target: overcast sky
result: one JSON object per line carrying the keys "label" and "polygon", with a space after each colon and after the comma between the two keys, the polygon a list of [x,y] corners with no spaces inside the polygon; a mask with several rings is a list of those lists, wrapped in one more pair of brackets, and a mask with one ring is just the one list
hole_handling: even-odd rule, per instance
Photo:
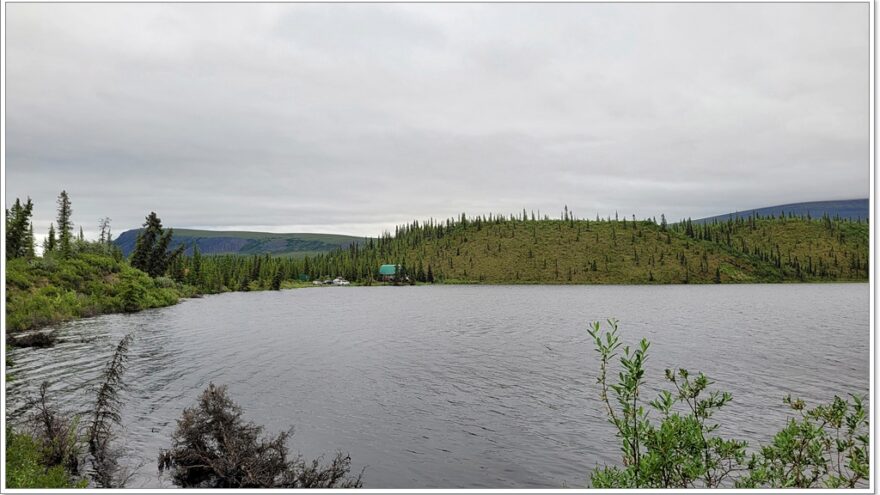
{"label": "overcast sky", "polygon": [[789,202],[867,197],[869,193],[869,4],[344,4],[255,5],[251,4],[6,4],[6,204],[29,195],[35,202],[35,229],[41,237],[54,217],[55,199],[61,188],[71,193],[75,223],[92,234],[100,217],[111,216],[115,233],[136,226],[154,209],[168,226],[373,235],[411,219],[533,210],[556,216],[566,203],[578,216],[614,215],[697,217]]}

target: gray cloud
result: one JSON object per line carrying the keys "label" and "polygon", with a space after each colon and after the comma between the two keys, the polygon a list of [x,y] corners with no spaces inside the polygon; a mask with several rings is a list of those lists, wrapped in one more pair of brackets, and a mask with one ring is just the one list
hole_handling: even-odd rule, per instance
{"label": "gray cloud", "polygon": [[795,201],[866,197],[869,193],[869,13],[867,4],[8,4],[7,9],[6,203],[28,195],[36,201],[35,228],[42,234],[54,216],[55,197],[63,187],[72,195],[75,221],[92,233],[100,216],[113,216],[115,231],[135,227],[153,209],[171,226],[373,234],[410,220],[528,209],[556,215],[564,203],[580,215],[701,216]]}

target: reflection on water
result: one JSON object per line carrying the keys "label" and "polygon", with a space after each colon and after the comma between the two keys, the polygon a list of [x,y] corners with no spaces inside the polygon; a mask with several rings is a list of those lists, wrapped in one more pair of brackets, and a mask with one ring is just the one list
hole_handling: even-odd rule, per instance
{"label": "reflection on water", "polygon": [[88,411],[100,372],[123,334],[135,332],[125,382],[122,438],[131,456],[125,462],[140,467],[131,487],[170,486],[158,478],[154,461],[160,449],[168,447],[176,420],[209,382],[228,385],[233,398],[245,407],[247,417],[275,432],[295,425],[292,447],[310,458],[340,449],[351,453],[355,470],[366,466],[366,487],[581,487],[594,465],[617,460],[618,447],[598,401],[595,380],[597,362],[585,329],[588,321],[617,317],[625,340],[647,337],[653,342],[648,365],[652,387],[661,383],[664,367],[683,367],[707,373],[721,389],[733,392],[734,400],[718,418],[725,431],[756,444],[781,427],[788,412],[780,400],[788,393],[813,401],[868,391],[869,355],[869,284],[824,284],[820,285],[627,286],[450,286],[321,288],[275,292],[225,294],[186,301],[177,306],[129,315],[110,315],[63,325],[63,343],[52,349],[19,349],[12,352],[17,380],[9,384],[9,416],[20,417],[24,396],[46,379],[59,403],[69,411]]}

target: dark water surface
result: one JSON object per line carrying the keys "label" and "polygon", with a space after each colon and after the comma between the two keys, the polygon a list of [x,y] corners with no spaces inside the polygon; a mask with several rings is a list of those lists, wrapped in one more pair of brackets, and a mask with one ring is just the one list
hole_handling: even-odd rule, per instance
{"label": "dark water surface", "polygon": [[624,339],[634,343],[643,336],[652,341],[648,375],[658,385],[667,366],[703,371],[735,399],[718,418],[725,432],[757,444],[782,427],[788,412],[780,399],[790,393],[812,402],[850,393],[869,392],[869,284],[789,285],[656,286],[480,286],[342,287],[251,293],[233,293],[185,301],[176,306],[129,315],[110,315],[62,325],[62,343],[52,349],[13,350],[16,379],[9,385],[8,404],[12,415],[21,414],[22,396],[47,379],[58,402],[70,411],[87,410],[94,396],[90,390],[118,340],[129,331],[136,334],[125,382],[122,440],[130,453],[129,466],[143,463],[130,487],[171,486],[157,475],[155,460],[160,449],[167,448],[181,410],[191,405],[209,382],[228,385],[233,398],[245,408],[247,417],[275,432],[295,425],[292,447],[309,458],[340,449],[350,452],[356,469],[366,466],[365,486],[377,488],[484,487],[582,487],[594,465],[618,460],[618,448],[596,395],[597,360],[585,329],[588,321],[618,317]]}

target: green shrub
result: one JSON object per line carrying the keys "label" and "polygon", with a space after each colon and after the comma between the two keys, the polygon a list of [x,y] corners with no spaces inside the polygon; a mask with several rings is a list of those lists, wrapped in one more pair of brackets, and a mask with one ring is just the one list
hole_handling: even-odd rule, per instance
{"label": "green shrub", "polygon": [[44,461],[44,448],[39,442],[28,434],[16,432],[7,426],[6,433],[6,478],[7,488],[83,488],[87,485],[87,481],[72,478],[63,465],[45,466]]}
{"label": "green shrub", "polygon": [[28,275],[28,264],[26,260],[22,258],[14,258],[16,259],[7,260],[6,269],[6,282],[7,286],[12,286],[18,288],[27,288],[32,284],[32,280]]}
{"label": "green shrub", "polygon": [[[591,475],[591,486],[597,488],[714,488],[735,486],[741,488],[856,488],[869,479],[869,456],[868,417],[860,397],[852,396],[853,404],[838,397],[830,404],[806,410],[803,401],[786,398],[785,402],[800,413],[800,418],[792,418],[767,446],[747,457],[747,442],[721,437],[717,432],[719,425],[712,420],[713,415],[733,399],[729,393],[709,390],[712,383],[702,372],[695,376],[684,369],[666,371],[666,380],[674,390],[664,390],[646,406],[642,392],[646,361],[650,345],[644,338],[637,347],[624,346],[617,335],[618,323],[609,319],[610,331],[602,331],[598,321],[588,331],[600,356],[598,383],[600,390],[600,398],[621,442],[622,466],[598,466]],[[618,355],[620,367],[616,384],[609,382],[608,378],[613,361]],[[659,422],[650,416],[651,411],[659,416]]]}
{"label": "green shrub", "polygon": [[123,281],[119,295],[120,305],[123,311],[128,312],[135,312],[144,309],[147,296],[147,291],[145,287],[136,280],[128,278]]}
{"label": "green shrub", "polygon": [[155,281],[144,273],[131,267],[124,261],[117,260],[111,255],[98,252],[82,252],[63,258],[50,255],[29,261],[22,259],[9,260],[7,272],[7,306],[6,317],[7,327],[10,332],[39,328],[80,317],[89,317],[111,312],[136,311],[175,304],[183,292],[174,281],[165,278]]}
{"label": "green shrub", "polygon": [[160,288],[174,288],[178,285],[173,279],[166,277],[158,277],[153,279],[155,287]]}
{"label": "green shrub", "polygon": [[804,402],[789,396],[783,400],[794,410],[799,412],[799,417],[789,419],[785,427],[774,436],[771,443],[752,456],[749,465],[749,475],[736,483],[738,488],[782,487],[787,488],[856,488],[861,481],[869,479],[869,453],[868,417],[861,397],[851,396],[853,403],[836,396],[832,403],[806,410]]}

